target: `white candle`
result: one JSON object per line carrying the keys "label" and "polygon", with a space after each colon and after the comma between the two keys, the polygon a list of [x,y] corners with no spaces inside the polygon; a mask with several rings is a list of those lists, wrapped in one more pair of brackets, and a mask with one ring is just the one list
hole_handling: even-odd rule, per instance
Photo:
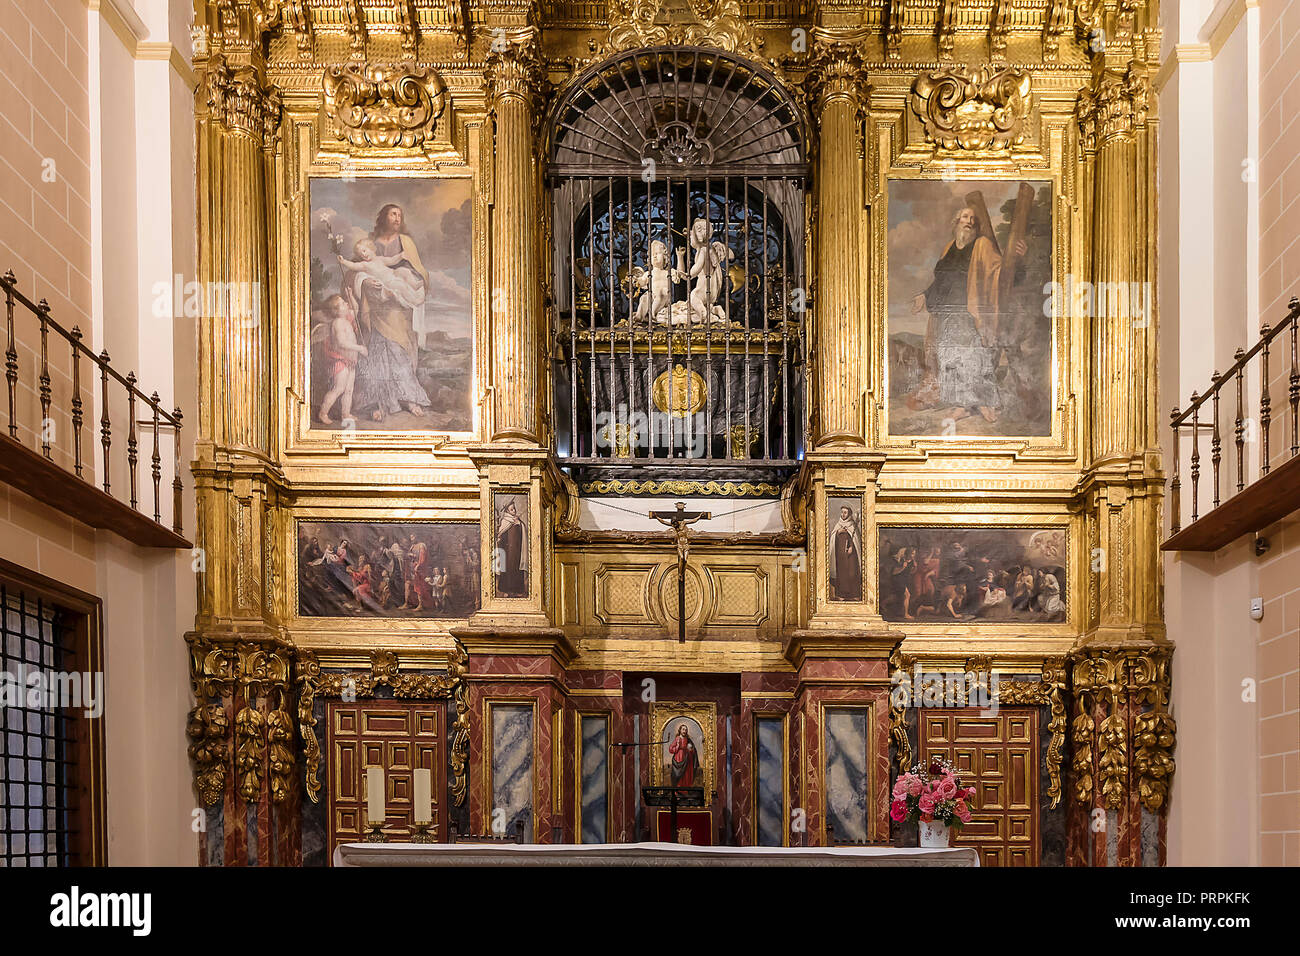
{"label": "white candle", "polygon": [[423,823],[431,822],[432,814],[431,769],[414,769],[414,822]]}
{"label": "white candle", "polygon": [[386,817],[386,810],[384,772],[383,768],[379,766],[368,766],[366,770],[367,814],[369,825],[383,824]]}

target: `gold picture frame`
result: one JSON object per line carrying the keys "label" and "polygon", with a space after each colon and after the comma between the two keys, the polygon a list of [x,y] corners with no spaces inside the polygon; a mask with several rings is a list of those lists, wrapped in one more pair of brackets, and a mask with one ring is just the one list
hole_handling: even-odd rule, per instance
{"label": "gold picture frame", "polygon": [[688,722],[688,734],[694,742],[703,773],[706,802],[711,803],[716,790],[716,735],[717,705],[712,702],[654,702],[651,707],[651,779],[654,786],[670,786],[671,782],[665,757],[677,722],[683,719],[694,723],[699,728],[701,740],[695,741]]}

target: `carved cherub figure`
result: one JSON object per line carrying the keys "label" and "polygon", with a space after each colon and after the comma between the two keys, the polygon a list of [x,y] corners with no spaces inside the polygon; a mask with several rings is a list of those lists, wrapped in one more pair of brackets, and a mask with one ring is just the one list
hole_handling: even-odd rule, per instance
{"label": "carved cherub figure", "polygon": [[648,323],[669,307],[671,300],[672,277],[669,270],[671,252],[666,244],[659,240],[653,240],[650,249],[650,266],[649,270],[638,267],[633,269],[632,280],[636,287],[645,290],[639,298],[636,310],[636,319]]}

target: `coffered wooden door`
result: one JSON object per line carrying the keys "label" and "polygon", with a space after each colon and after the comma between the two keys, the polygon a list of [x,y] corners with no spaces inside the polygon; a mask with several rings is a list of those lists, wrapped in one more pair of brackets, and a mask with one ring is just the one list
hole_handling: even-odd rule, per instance
{"label": "coffered wooden door", "polygon": [[923,757],[942,756],[952,763],[964,784],[977,788],[971,820],[953,841],[953,845],[976,847],[983,866],[1037,866],[1039,861],[1038,816],[1039,772],[1038,749],[1038,708],[1001,707],[995,714],[974,709],[921,709],[920,714],[920,753]]}
{"label": "coffered wooden door", "polygon": [[384,767],[387,813],[383,830],[390,842],[404,841],[411,835],[415,768],[432,769],[433,832],[439,841],[446,840],[446,758],[443,740],[444,702],[408,702],[389,700],[369,700],[352,703],[332,702],[327,705],[330,860],[338,844],[363,840],[366,819],[364,773],[366,766],[377,765]]}

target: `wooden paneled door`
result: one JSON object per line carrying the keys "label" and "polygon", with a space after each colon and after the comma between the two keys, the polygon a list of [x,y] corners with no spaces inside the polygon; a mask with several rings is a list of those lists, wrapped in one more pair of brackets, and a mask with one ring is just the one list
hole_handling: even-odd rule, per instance
{"label": "wooden paneled door", "polygon": [[952,844],[977,848],[983,866],[1037,866],[1039,861],[1038,816],[1039,773],[1037,708],[1004,707],[992,712],[969,709],[921,709],[920,714],[920,753],[923,757],[942,756],[952,763],[964,784],[977,788],[972,818]]}
{"label": "wooden paneled door", "polygon": [[332,702],[327,705],[328,738],[326,771],[329,791],[330,860],[337,845],[364,840],[365,804],[364,769],[377,764],[385,770],[387,815],[383,830],[391,842],[405,841],[411,833],[415,768],[432,769],[433,832],[440,841],[446,841],[446,763],[443,728],[446,708],[442,701],[411,702],[388,700],[369,700],[349,703]]}

